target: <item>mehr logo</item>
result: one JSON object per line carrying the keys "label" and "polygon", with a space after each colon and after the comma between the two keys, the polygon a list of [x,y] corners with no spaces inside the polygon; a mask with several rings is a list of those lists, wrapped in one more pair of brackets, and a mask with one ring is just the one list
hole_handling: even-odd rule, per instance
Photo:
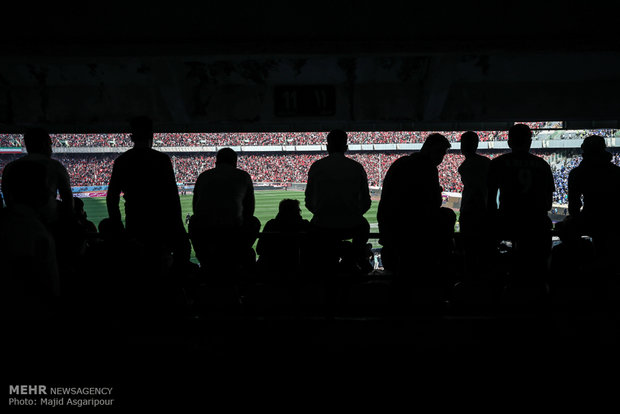
{"label": "mehr logo", "polygon": [[9,395],[47,395],[47,387],[44,385],[9,385]]}

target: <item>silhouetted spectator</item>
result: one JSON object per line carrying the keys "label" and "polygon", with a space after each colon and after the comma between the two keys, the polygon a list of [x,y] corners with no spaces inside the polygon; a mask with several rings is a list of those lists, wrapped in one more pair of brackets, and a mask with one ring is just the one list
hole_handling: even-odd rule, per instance
{"label": "silhouetted spectator", "polygon": [[433,263],[451,253],[456,215],[451,209],[442,207],[442,188],[440,187],[437,169],[451,145],[442,134],[431,134],[424,143],[420,151],[400,158],[391,165],[385,178],[377,215],[381,235],[382,259],[387,270],[403,270]]}
{"label": "silhouetted spectator", "polygon": [[85,233],[90,234],[97,233],[97,228],[93,222],[89,220],[87,213],[84,208],[84,201],[78,197],[74,197],[74,207],[75,215],[77,219],[78,223]]}
{"label": "silhouetted spectator", "polygon": [[[119,321],[124,321],[137,316],[146,316],[150,318],[154,316],[153,310],[163,304],[156,302],[163,297],[158,294],[158,289],[153,287],[157,275],[150,271],[151,266],[148,262],[153,260],[152,256],[146,255],[144,244],[129,236],[120,221],[104,217],[99,223],[98,228],[98,236],[92,239],[85,253],[83,261],[85,267],[88,266],[89,271],[76,281],[84,297],[77,297],[76,301],[87,318],[93,318],[115,319]],[[150,302],[150,307],[145,305]]]}
{"label": "silhouetted spectator", "polygon": [[314,162],[308,172],[308,180],[305,192],[305,204],[309,211],[313,213],[311,223],[319,237],[336,242],[352,238],[353,255],[357,264],[365,266],[360,270],[369,271],[369,262],[364,257],[368,242],[370,227],[368,222],[364,215],[370,208],[371,202],[367,176],[363,166],[358,162],[346,157],[345,153],[348,149],[346,132],[339,130],[332,130],[327,137],[327,146],[328,156]]}
{"label": "silhouetted spectator", "polygon": [[[544,281],[547,260],[551,250],[551,230],[552,224],[548,214],[552,207],[554,187],[553,175],[549,165],[544,159],[529,153],[532,140],[530,128],[523,124],[517,124],[510,127],[508,144],[513,152],[499,156],[491,161],[488,179],[488,208],[492,225],[495,230],[496,240],[512,240],[515,256],[515,263],[518,276],[512,281],[537,284]],[[499,190],[499,207],[496,200]]]}
{"label": "silhouetted spectator", "polygon": [[[13,168],[23,162],[32,162],[42,165],[45,171],[46,193],[46,202],[37,208],[36,212],[43,224],[47,227],[55,241],[56,262],[60,273],[63,277],[73,270],[73,264],[79,251],[76,247],[79,243],[79,235],[75,234],[76,224],[73,208],[73,197],[68,173],[65,167],[58,160],[52,159],[52,141],[49,134],[43,128],[31,128],[24,133],[24,141],[28,154],[6,165],[2,175],[8,176],[8,180],[3,179],[3,187],[7,186],[7,191],[11,192],[12,178],[16,175],[11,173]],[[56,199],[59,194],[60,200]]]}
{"label": "silhouetted spectator", "polygon": [[255,204],[253,184],[248,173],[237,168],[237,153],[230,148],[218,150],[215,167],[200,174],[195,185],[192,204],[194,213],[189,223],[190,235],[198,260],[204,268],[215,260],[216,264],[234,269],[251,268],[255,262],[255,254],[252,248],[260,229],[260,221],[254,216]]}
{"label": "silhouetted spectator", "polygon": [[464,186],[461,201],[459,221],[468,270],[473,271],[479,270],[481,265],[487,260],[489,251],[486,251],[485,246],[487,231],[487,206],[488,202],[487,191],[487,179],[490,159],[476,153],[479,141],[478,136],[475,132],[469,131],[460,136],[461,152],[465,157],[465,161],[459,166],[458,171]]}
{"label": "silhouetted spectator", "polygon": [[2,318],[14,319],[49,318],[54,298],[60,295],[60,284],[56,253],[55,242],[47,226],[43,224],[39,213],[49,202],[48,170],[46,164],[38,161],[26,159],[16,163],[9,169],[4,171],[2,186],[6,198],[7,208],[0,211],[0,262],[2,264],[1,293]]}
{"label": "silhouetted spectator", "polygon": [[299,200],[285,199],[279,203],[279,211],[276,217],[268,221],[264,226],[262,236],[259,240],[256,249],[259,258],[257,264],[260,270],[268,277],[274,272],[292,277],[305,258],[306,252],[305,248],[306,240],[302,238],[310,231],[310,222],[302,218]]}
{"label": "silhouetted spectator", "polygon": [[135,117],[130,123],[132,132],[131,138],[135,146],[115,159],[106,200],[109,217],[116,222],[121,222],[120,204],[120,194],[124,192],[125,208],[125,220],[128,233],[143,243],[151,253],[157,256],[164,256],[172,253],[175,264],[181,266],[189,261],[190,249],[189,241],[183,223],[179,194],[171,161],[168,155],[152,149],[153,141],[153,122],[147,117]]}
{"label": "silhouetted spectator", "polygon": [[[52,152],[52,142],[48,133],[43,128],[33,128],[27,130],[24,135],[24,141],[28,154],[14,161],[7,164],[3,172],[3,187],[6,185],[4,175],[9,174],[12,168],[17,164],[21,162],[28,161],[39,163],[45,167],[47,200],[38,212],[45,224],[52,227],[56,225],[60,219],[61,213],[71,217],[73,210],[73,198],[69,176],[65,167],[58,161],[51,158]],[[57,198],[57,194],[60,194],[62,212],[58,210]]]}
{"label": "silhouetted spectator", "polygon": [[619,226],[614,219],[609,216],[608,212],[609,206],[617,206],[620,201],[620,196],[617,190],[620,186],[620,168],[612,163],[612,154],[606,150],[604,137],[593,135],[586,138],[581,147],[583,151],[583,161],[570,172],[568,180],[568,195],[569,223],[576,226],[579,233],[591,236],[597,253],[601,257],[608,258],[616,253]]}
{"label": "silhouetted spectator", "polygon": [[552,248],[550,267],[550,275],[551,289],[573,288],[580,289],[588,287],[595,287],[599,281],[596,272],[592,272],[595,255],[594,248],[592,242],[586,238],[582,238],[579,229],[567,218],[562,222],[558,222],[555,226],[556,232],[561,242]]}

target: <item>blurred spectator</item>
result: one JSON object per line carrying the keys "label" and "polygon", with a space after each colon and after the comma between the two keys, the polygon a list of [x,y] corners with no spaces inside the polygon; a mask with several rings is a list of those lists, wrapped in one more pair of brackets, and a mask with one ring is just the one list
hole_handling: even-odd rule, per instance
{"label": "blurred spectator", "polygon": [[50,311],[54,298],[60,294],[59,270],[56,255],[56,244],[52,235],[38,213],[49,201],[47,178],[48,171],[45,165],[33,160],[26,159],[14,163],[10,169],[5,170],[3,188],[6,198],[7,208],[0,211],[0,260],[2,264],[2,277],[0,281],[0,319],[38,319],[52,317]]}
{"label": "blurred spectator", "polygon": [[[16,178],[15,174],[11,174],[11,170],[20,163],[25,162],[33,162],[42,165],[46,171],[47,195],[47,202],[37,211],[43,223],[49,226],[53,227],[57,226],[62,216],[71,216],[73,212],[73,196],[72,194],[69,175],[65,167],[58,161],[51,158],[52,154],[52,146],[49,134],[43,128],[31,128],[24,135],[24,141],[28,153],[25,155],[7,164],[3,170],[3,192],[8,201],[7,192],[14,188],[13,182],[7,177],[12,176]],[[58,204],[56,200],[59,194],[62,203]]]}
{"label": "blurred spectator", "polygon": [[97,233],[97,227],[92,221],[88,220],[88,216],[86,211],[84,209],[84,201],[78,197],[74,197],[74,205],[75,215],[78,223],[81,229],[87,234],[93,234]]}

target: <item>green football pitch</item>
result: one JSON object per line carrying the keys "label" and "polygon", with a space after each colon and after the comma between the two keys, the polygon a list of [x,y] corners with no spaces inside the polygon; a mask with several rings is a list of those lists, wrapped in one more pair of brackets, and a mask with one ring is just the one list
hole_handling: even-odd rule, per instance
{"label": "green football pitch", "polygon": [[[304,201],[304,192],[300,191],[268,190],[255,191],[255,198],[256,202],[255,215],[261,222],[261,230],[268,220],[274,218],[277,214],[280,201],[284,199],[299,199],[303,217],[309,220],[312,218],[312,214],[305,208]],[[85,209],[88,215],[88,219],[96,225],[104,218],[108,217],[106,207],[105,198],[83,198]],[[377,216],[378,201],[373,200],[370,210],[364,215],[370,224],[371,232],[378,233]],[[183,223],[185,223],[187,214],[192,214],[192,195],[180,195],[182,211]],[[380,247],[376,238],[371,238],[370,241],[374,247]],[[124,220],[124,208],[121,207],[121,212]],[[192,250],[192,260],[195,261],[194,254]],[[457,223],[458,221],[458,211],[457,214]]]}
{"label": "green football pitch", "polygon": [[[304,192],[298,191],[293,191],[275,190],[271,191],[265,190],[255,191],[255,200],[256,202],[255,215],[261,222],[261,231],[267,221],[273,218],[277,215],[280,201],[284,199],[299,199],[302,211],[302,216],[310,221],[312,214],[305,208],[304,201]],[[83,198],[88,219],[98,226],[99,222],[108,216],[106,207],[105,198]],[[376,215],[378,206],[378,201],[373,201],[370,209],[365,215],[371,226],[371,232],[378,232]],[[181,195],[180,198],[182,210],[183,223],[186,223],[185,217],[192,214],[192,195]],[[378,247],[376,240],[370,239],[373,246]],[[192,248],[192,261],[196,262],[195,256]],[[124,209],[121,205],[121,212],[124,221]]]}
{"label": "green football pitch", "polygon": [[[284,199],[299,199],[303,217],[309,220],[312,218],[312,214],[305,208],[304,201],[304,192],[298,191],[291,191],[277,190],[271,191],[265,190],[255,191],[255,200],[256,202],[255,215],[261,222],[261,230],[268,220],[274,218],[277,214],[280,201]],[[98,226],[99,222],[108,216],[106,206],[105,198],[83,198],[85,209],[89,220]],[[186,223],[185,217],[192,214],[192,195],[181,195],[180,198],[182,211],[183,223]],[[376,217],[378,201],[373,201],[370,209],[365,216],[371,225],[371,232],[377,232],[377,221]],[[192,261],[196,262],[195,256],[192,248]],[[124,209],[121,205],[121,212],[124,221]],[[372,239],[373,245],[377,244]]]}
{"label": "green football pitch", "polygon": [[[293,191],[275,190],[273,191],[261,190],[255,192],[256,206],[255,215],[260,221],[263,226],[269,220],[275,217],[278,211],[279,202],[284,199],[299,199],[302,211],[302,216],[310,221],[312,214],[304,207],[304,193],[300,191]],[[89,220],[98,225],[100,221],[108,216],[105,202],[105,198],[84,198],[85,208]],[[365,216],[371,225],[371,231],[376,232],[377,225],[376,212],[377,214],[378,201],[373,201],[370,209]],[[192,195],[180,195],[183,220],[184,224],[187,213],[192,214]],[[124,217],[124,210],[121,206],[121,212]]]}

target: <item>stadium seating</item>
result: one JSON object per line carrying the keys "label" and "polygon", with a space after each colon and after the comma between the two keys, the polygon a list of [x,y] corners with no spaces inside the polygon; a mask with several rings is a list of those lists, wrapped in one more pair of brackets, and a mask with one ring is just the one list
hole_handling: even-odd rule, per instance
{"label": "stadium seating", "polygon": [[[154,147],[237,146],[300,145],[316,145],[325,143],[326,132],[254,132],[250,133],[155,133]],[[88,147],[92,148],[119,147],[131,147],[130,134],[116,133],[110,134],[52,134],[53,143],[55,147]],[[351,131],[349,135],[349,144],[387,144],[422,143],[432,131],[367,131],[363,132]],[[610,129],[577,131],[568,131],[558,130],[556,134],[544,136],[553,139],[574,138],[581,139],[588,135],[595,134],[605,137],[615,136],[617,130]],[[22,136],[18,134],[0,134],[0,148],[22,147]],[[477,131],[481,142],[507,140],[507,131]],[[437,131],[443,134],[452,142],[457,142],[464,131]],[[545,129],[533,129],[534,140]],[[529,123],[538,128],[545,128],[544,123]]]}
{"label": "stadium seating", "polygon": [[[257,154],[241,154],[239,158],[239,167],[249,173],[255,183],[304,183],[307,178],[307,172],[312,162],[321,157],[321,153],[291,153]],[[105,186],[110,179],[112,164],[116,156],[112,154],[55,154],[54,157],[63,163],[70,173],[72,187],[92,186]],[[556,185],[554,203],[567,204],[567,186],[568,172],[581,162],[581,158],[576,150],[566,151],[533,151],[551,163]],[[379,187],[391,163],[407,152],[375,152],[371,153],[354,152],[347,154],[365,167],[371,187]],[[214,154],[197,153],[193,154],[174,154],[173,159],[177,176],[177,182],[193,186],[199,173],[214,166]],[[462,191],[462,184],[457,170],[464,157],[455,152],[450,152],[439,167],[440,182],[445,192],[458,193]],[[19,156],[14,154],[0,155],[0,168]],[[502,153],[502,151],[485,151],[481,153],[492,158]],[[614,151],[614,163],[620,166],[620,153]]]}

